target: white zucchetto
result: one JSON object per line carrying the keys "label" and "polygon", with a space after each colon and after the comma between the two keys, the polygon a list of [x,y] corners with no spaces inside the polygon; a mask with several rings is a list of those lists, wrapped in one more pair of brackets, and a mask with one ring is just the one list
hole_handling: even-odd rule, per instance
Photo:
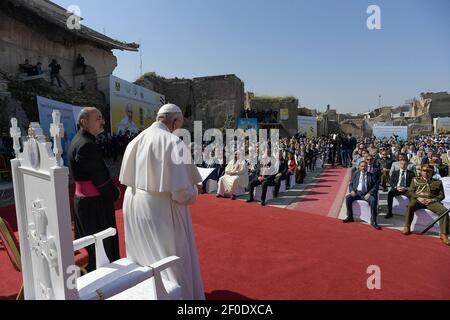
{"label": "white zucchetto", "polygon": [[158,115],[162,114],[173,113],[182,113],[182,110],[177,106],[173,104],[166,104],[161,107],[158,112]]}

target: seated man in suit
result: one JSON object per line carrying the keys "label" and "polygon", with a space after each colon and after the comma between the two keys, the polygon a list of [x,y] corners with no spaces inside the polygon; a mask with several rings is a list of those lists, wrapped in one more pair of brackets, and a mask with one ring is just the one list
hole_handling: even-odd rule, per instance
{"label": "seated man in suit", "polygon": [[269,186],[275,185],[275,174],[272,174],[274,170],[275,166],[272,169],[271,162],[267,161],[263,158],[262,162],[255,166],[256,173],[256,177],[252,180],[250,182],[248,187],[249,191],[249,200],[245,201],[248,203],[254,202],[254,191],[256,187],[262,185],[261,205],[264,206],[266,205],[266,200],[267,190]]}
{"label": "seated man in suit", "polygon": [[445,166],[441,165],[441,159],[438,155],[434,154],[432,157],[432,160],[430,164],[434,167],[433,175],[433,179],[437,180],[441,180],[443,178],[448,176],[448,166]]}
{"label": "seated man in suit", "polygon": [[390,176],[392,176],[393,172],[400,169],[400,162],[402,158],[406,159],[406,160],[408,163],[407,168],[408,166],[408,170],[412,171],[415,175],[417,175],[416,170],[416,165],[408,160],[407,155],[403,153],[400,153],[398,157],[398,161],[393,163],[391,167]]}
{"label": "seated man in suit", "polygon": [[359,166],[362,161],[365,161],[366,156],[369,155],[368,151],[366,150],[362,150],[360,154],[359,152],[353,159],[352,164],[352,175],[356,172],[358,171]]}
{"label": "seated man in suit", "polygon": [[[410,229],[414,216],[415,211],[421,209],[427,209],[435,213],[439,216],[448,210],[443,206],[441,202],[445,197],[442,181],[433,179],[433,166],[429,165],[422,165],[421,176],[413,179],[409,192],[410,202],[405,214],[405,226],[402,232],[405,235],[410,235],[411,231]],[[440,226],[440,240],[446,245],[450,244],[448,237],[450,229],[450,220],[448,214],[439,222]]]}
{"label": "seated man in suit", "polygon": [[359,200],[363,200],[368,202],[370,206],[371,210],[371,224],[376,230],[381,230],[377,223],[377,204],[378,182],[372,174],[367,172],[368,162],[362,161],[359,166],[358,170],[353,176],[350,183],[349,187],[350,195],[346,196],[347,214],[347,218],[342,222],[347,223],[354,222],[353,216],[352,205],[354,201]]}
{"label": "seated man in suit", "polygon": [[381,170],[379,166],[375,164],[374,157],[369,153],[368,155],[367,153],[365,160],[367,164],[367,172],[372,174],[375,178],[378,183],[379,184],[381,177]]}
{"label": "seated man in suit", "polygon": [[215,158],[215,150],[213,150],[211,154],[211,158],[204,161],[202,165],[203,168],[214,169],[214,171],[203,181],[202,186],[202,194],[203,194],[207,193],[206,187],[209,180],[213,180],[218,181],[222,174],[222,166],[219,161],[219,160]]}
{"label": "seated man in suit", "polygon": [[287,175],[288,170],[288,166],[287,162],[283,156],[282,150],[281,152],[280,150],[277,161],[278,172],[275,177],[274,179],[275,189],[274,193],[274,197],[278,197],[279,192],[281,185],[281,183],[285,183],[285,182]]}
{"label": "seated man in suit", "polygon": [[388,194],[388,213],[385,218],[389,219],[393,217],[392,211],[393,201],[394,197],[401,195],[407,195],[413,178],[415,177],[415,174],[411,171],[407,169],[408,164],[406,159],[402,158],[400,162],[400,170],[395,170],[390,180],[391,189]]}

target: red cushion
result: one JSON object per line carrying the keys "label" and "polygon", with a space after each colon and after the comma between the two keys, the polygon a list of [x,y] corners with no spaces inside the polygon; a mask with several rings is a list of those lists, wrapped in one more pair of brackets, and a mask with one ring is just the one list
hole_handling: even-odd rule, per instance
{"label": "red cushion", "polygon": [[83,267],[87,265],[89,261],[88,253],[87,252],[85,249],[82,249],[75,252],[75,264],[79,267]]}

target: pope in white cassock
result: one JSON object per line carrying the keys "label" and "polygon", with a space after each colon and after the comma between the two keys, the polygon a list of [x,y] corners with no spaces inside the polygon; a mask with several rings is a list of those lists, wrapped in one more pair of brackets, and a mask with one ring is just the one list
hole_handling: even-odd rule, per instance
{"label": "pope in white cassock", "polygon": [[123,208],[127,257],[140,264],[147,266],[161,259],[174,255],[181,258],[180,267],[170,269],[162,275],[180,285],[182,290],[182,298],[188,300],[196,300],[205,299],[203,286],[190,212],[188,206],[196,201],[198,194],[197,184],[202,181],[201,177],[195,165],[182,163],[176,157],[181,146],[185,146],[184,142],[172,133],[182,127],[184,119],[181,109],[175,105],[169,104],[161,107],[158,113],[156,122],[136,137],[128,146],[125,152],[119,179],[123,185],[128,186],[124,200]]}

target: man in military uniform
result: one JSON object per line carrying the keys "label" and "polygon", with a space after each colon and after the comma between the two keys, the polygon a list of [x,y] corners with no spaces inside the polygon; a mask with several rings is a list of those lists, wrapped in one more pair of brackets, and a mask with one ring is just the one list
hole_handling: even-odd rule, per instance
{"label": "man in military uniform", "polygon": [[[69,170],[75,182],[76,188],[74,199],[74,210],[75,238],[77,239],[103,231],[111,227],[117,229],[115,215],[114,202],[118,200],[120,196],[120,192],[111,179],[109,171],[103,159],[102,152],[97,146],[95,142],[96,137],[103,132],[104,121],[101,112],[95,108],[84,108],[79,115],[78,123],[80,127],[79,131],[72,141],[69,151]],[[116,236],[103,240],[105,251],[110,261],[115,261],[119,259],[119,242],[117,234]],[[94,244],[86,248],[89,256],[89,263],[86,269],[90,272],[96,269],[95,252]]]}
{"label": "man in military uniform", "polygon": [[[443,214],[447,209],[440,203],[445,197],[443,186],[441,181],[432,179],[433,169],[433,165],[423,165],[421,169],[421,176],[413,179],[409,193],[410,202],[405,215],[405,226],[402,232],[405,235],[409,235],[411,232],[410,228],[413,220],[415,211],[421,209],[427,209],[439,215]],[[448,214],[440,222],[440,237],[443,243],[447,245],[450,243],[448,238],[450,226]]]}

